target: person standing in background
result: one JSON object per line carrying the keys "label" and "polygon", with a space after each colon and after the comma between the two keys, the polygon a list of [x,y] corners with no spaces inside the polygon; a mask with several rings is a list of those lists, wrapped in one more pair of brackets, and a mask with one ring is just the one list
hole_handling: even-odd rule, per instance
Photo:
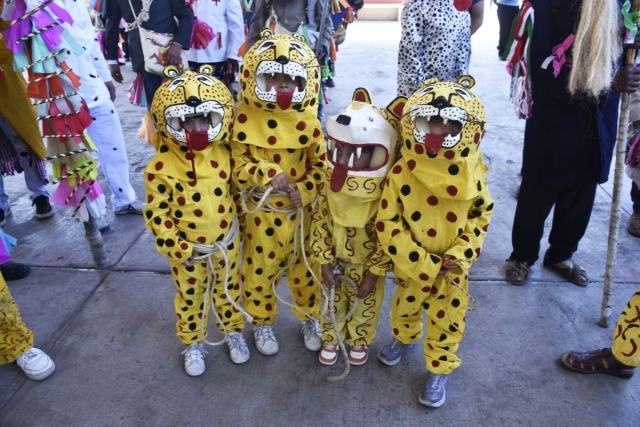
{"label": "person standing in background", "polygon": [[510,35],[513,22],[518,14],[519,10],[519,0],[493,0],[497,5],[497,13],[499,24],[499,32],[498,55],[501,60],[504,60],[503,57]]}

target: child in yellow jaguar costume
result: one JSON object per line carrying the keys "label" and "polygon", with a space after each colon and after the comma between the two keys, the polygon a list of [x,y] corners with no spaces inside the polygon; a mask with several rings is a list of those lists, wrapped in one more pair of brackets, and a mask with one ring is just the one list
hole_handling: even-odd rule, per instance
{"label": "child in yellow jaguar costume", "polygon": [[[321,348],[318,321],[306,318],[305,313],[312,318],[318,318],[320,301],[320,286],[314,279],[307,265],[310,215],[326,170],[325,160],[326,154],[324,137],[317,116],[317,99],[320,81],[320,70],[314,53],[307,47],[303,35],[274,35],[271,30],[264,29],[259,39],[246,54],[240,73],[240,86],[239,103],[232,142],[233,162],[233,179],[241,190],[246,190],[247,212],[246,237],[243,244],[242,278],[244,289],[244,307],[253,318],[256,347],[264,355],[273,355],[280,349],[271,327],[278,313],[274,284],[285,270],[295,305],[294,313],[302,322],[302,331],[306,348],[315,352]],[[301,233],[296,227],[301,224],[303,228]]]}
{"label": "child in yellow jaguar costume", "polygon": [[175,308],[178,318],[176,326],[178,339],[184,344],[185,371],[192,376],[201,375],[205,369],[205,352],[202,343],[207,336],[206,329],[209,306],[213,303],[218,329],[225,334],[233,363],[245,363],[249,358],[249,351],[241,333],[245,325],[241,309],[237,304],[240,297],[239,268],[241,239],[236,204],[239,200],[239,193],[231,183],[231,151],[228,144],[233,120],[233,98],[224,84],[212,77],[213,67],[204,64],[198,72],[187,71],[181,74],[175,66],[167,67],[164,72],[168,80],[156,91],[151,108],[151,115],[156,127],[152,140],[157,151],[145,169],[145,183],[147,202],[144,214],[147,228],[155,235],[157,251],[168,258],[177,290]]}
{"label": "child in yellow jaguar costume", "polygon": [[[384,284],[386,273],[392,268],[390,260],[380,247],[375,228],[375,218],[386,175],[391,166],[395,162],[399,137],[397,132],[399,121],[406,98],[397,98],[386,109],[374,107],[370,94],[365,89],[359,88],[354,93],[352,103],[337,115],[328,119],[327,128],[329,149],[327,178],[320,195],[318,206],[314,209],[311,229],[313,258],[321,267],[324,281],[327,286],[336,289],[333,304],[336,322],[335,329],[331,318],[322,320],[321,326],[323,343],[319,356],[320,363],[331,366],[337,361],[339,340],[335,330],[350,347],[348,359],[352,365],[363,365],[368,359],[369,347],[374,340],[384,295]],[[340,276],[348,277],[352,283],[341,280]]]}
{"label": "child in yellow jaguar costume", "polygon": [[468,270],[480,253],[494,206],[485,179],[486,170],[479,147],[485,128],[485,111],[482,103],[470,90],[475,82],[470,76],[463,76],[455,83],[429,79],[408,100],[401,120],[403,144],[401,151],[402,157],[391,169],[381,198],[376,226],[382,246],[392,259],[398,287],[392,301],[391,322],[394,340],[380,350],[379,359],[387,365],[396,365],[408,347],[422,338],[423,329],[421,309],[425,311],[428,318],[424,343],[425,360],[429,378],[419,400],[424,405],[438,407],[444,403],[448,375],[461,364],[455,353],[464,334],[465,318],[469,300],[468,287]]}

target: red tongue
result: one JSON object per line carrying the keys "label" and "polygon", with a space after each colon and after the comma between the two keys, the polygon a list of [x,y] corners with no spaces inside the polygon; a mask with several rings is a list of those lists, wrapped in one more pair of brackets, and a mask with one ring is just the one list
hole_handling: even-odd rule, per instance
{"label": "red tongue", "polygon": [[427,134],[425,136],[424,143],[426,151],[433,156],[436,155],[445,139],[445,135]]}
{"label": "red tongue", "polygon": [[292,100],[293,96],[293,92],[284,92],[278,91],[277,94],[277,103],[279,107],[283,109],[287,109],[290,107]]}
{"label": "red tongue", "polygon": [[201,151],[205,149],[209,144],[208,137],[208,131],[199,131],[197,132],[186,132],[187,141],[191,149],[197,151]]}
{"label": "red tongue", "polygon": [[332,173],[330,180],[330,189],[334,192],[339,192],[342,188],[347,178],[347,174],[348,172],[347,168],[341,165],[336,164]]}

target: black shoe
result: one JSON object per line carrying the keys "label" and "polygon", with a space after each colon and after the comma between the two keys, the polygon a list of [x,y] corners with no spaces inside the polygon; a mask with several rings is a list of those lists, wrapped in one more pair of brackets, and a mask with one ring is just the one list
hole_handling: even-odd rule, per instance
{"label": "black shoe", "polygon": [[329,76],[326,81],[326,83],[327,87],[332,88],[336,87],[335,86],[335,83],[332,77]]}
{"label": "black shoe", "polygon": [[41,195],[33,199],[32,206],[35,205],[36,207],[36,215],[35,215],[37,219],[43,219],[51,217],[54,214],[53,209],[49,202],[49,198],[45,195]]}
{"label": "black shoe", "polygon": [[23,264],[10,261],[0,265],[0,272],[6,281],[10,281],[22,279],[30,275],[31,271],[30,267],[24,264]]}
{"label": "black shoe", "polygon": [[8,217],[12,215],[11,214],[10,206],[5,210],[0,208],[0,227],[4,226]]}

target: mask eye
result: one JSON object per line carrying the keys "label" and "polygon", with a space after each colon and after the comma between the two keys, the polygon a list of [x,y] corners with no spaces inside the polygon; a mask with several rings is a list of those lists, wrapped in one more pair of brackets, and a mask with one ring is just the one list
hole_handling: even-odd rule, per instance
{"label": "mask eye", "polygon": [[208,86],[212,86],[214,85],[214,81],[209,77],[204,75],[198,75],[196,78],[199,82],[204,84]]}
{"label": "mask eye", "polygon": [[170,92],[173,92],[174,91],[183,84],[186,80],[186,78],[177,78],[173,80],[170,83],[168,88]]}
{"label": "mask eye", "polygon": [[431,85],[426,87],[420,91],[419,96],[421,97],[433,91],[435,88],[435,87]]}
{"label": "mask eye", "polygon": [[302,45],[296,42],[291,42],[291,46],[296,50],[304,57],[306,58],[308,56],[306,51],[305,50]]}
{"label": "mask eye", "polygon": [[257,55],[258,54],[261,54],[274,46],[274,41],[270,40],[268,40],[261,43],[256,50]]}
{"label": "mask eye", "polygon": [[457,88],[455,88],[456,93],[462,98],[466,101],[470,101],[471,100],[471,96],[470,93],[463,89]]}

